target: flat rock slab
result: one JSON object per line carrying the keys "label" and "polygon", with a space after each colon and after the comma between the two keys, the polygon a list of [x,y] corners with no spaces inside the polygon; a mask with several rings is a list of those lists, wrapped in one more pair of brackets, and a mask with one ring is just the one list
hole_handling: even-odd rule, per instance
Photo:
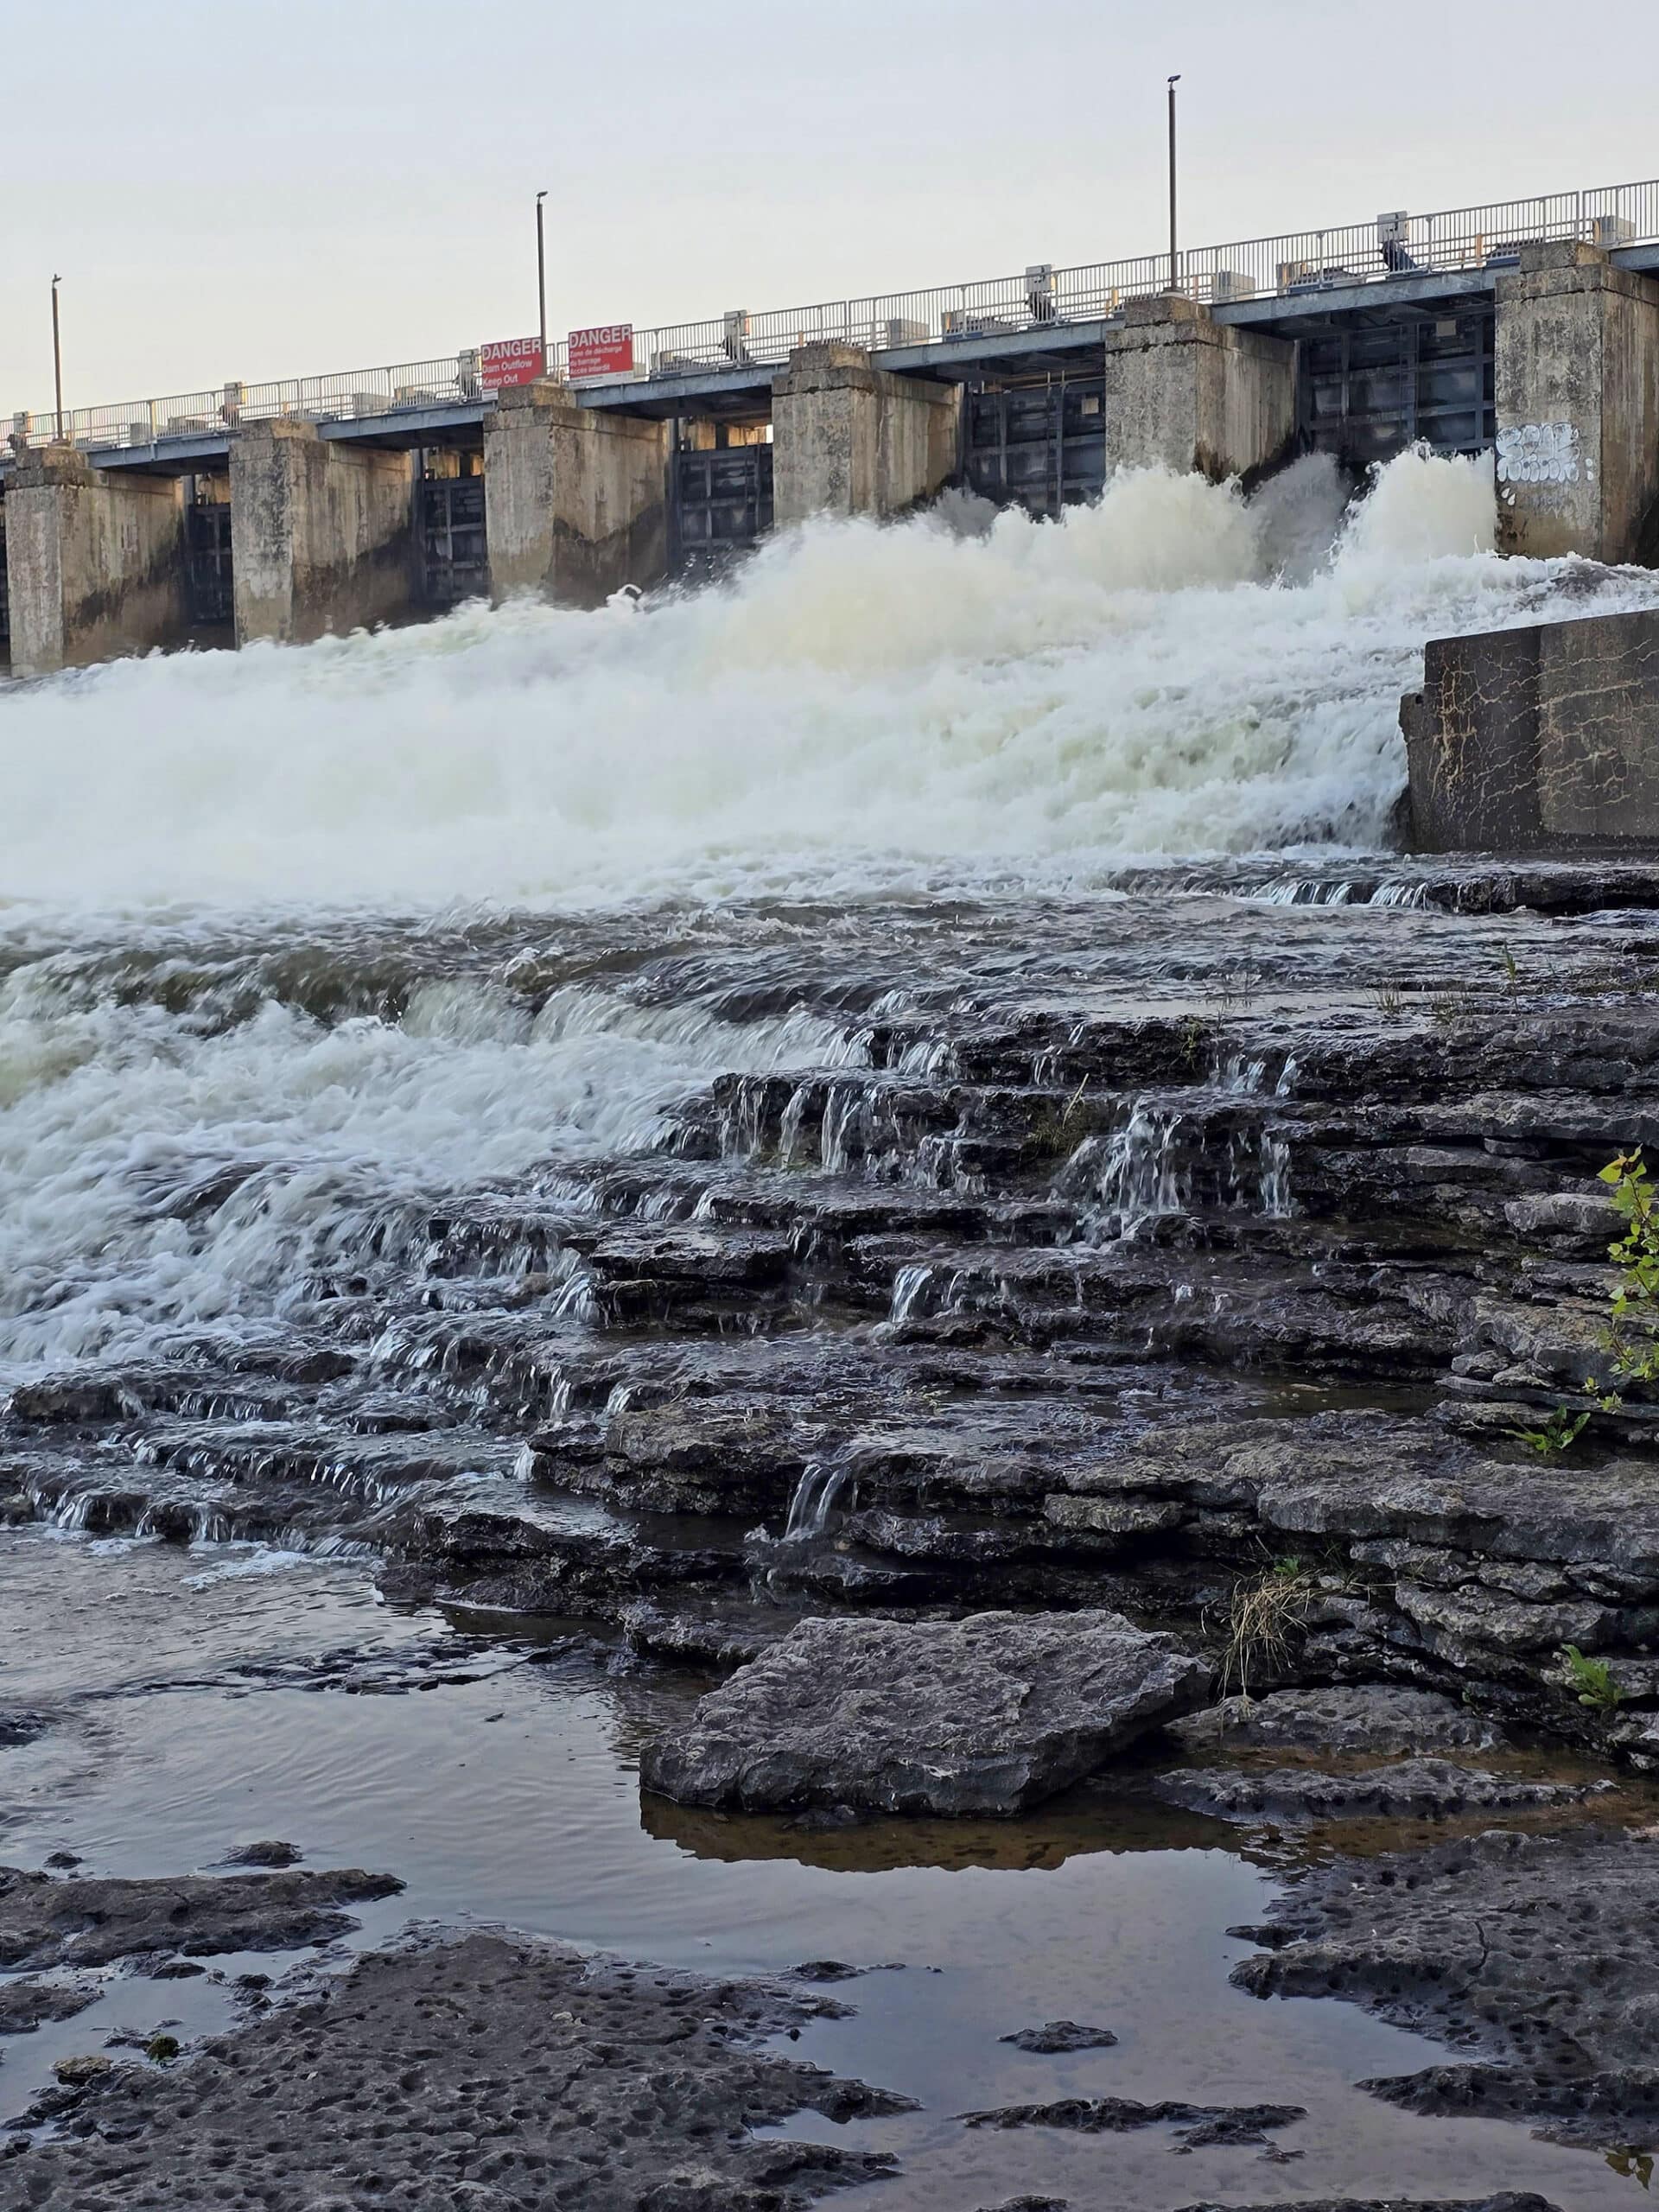
{"label": "flat rock slab", "polygon": [[1332,1755],[1386,1756],[1491,1746],[1500,1739],[1495,1725],[1440,1693],[1389,1683],[1278,1691],[1257,1699],[1234,1697],[1174,1724],[1170,1732],[1189,1753],[1202,1755],[1236,1749],[1278,1749],[1319,1751]]}
{"label": "flat rock slab", "polygon": [[843,1806],[863,1811],[932,1815],[1014,1814],[1082,1778],[1141,1733],[1201,1704],[1214,1678],[1207,1663],[1107,1611],[1064,1614],[983,1613],[954,1623],[842,1618],[809,1620],[700,1702],[689,1728],[658,1740],[641,1760],[643,1786],[683,1803],[761,1811]]}
{"label": "flat rock slab", "polygon": [[1231,1821],[1271,1821],[1307,1822],[1373,1818],[1431,1818],[1485,1811],[1530,1811],[1576,1803],[1611,1789],[1612,1784],[1548,1783],[1424,1758],[1336,1774],[1300,1768],[1260,1770],[1236,1768],[1171,1770],[1154,1777],[1153,1790],[1166,1802]]}
{"label": "flat rock slab", "polygon": [[95,1979],[76,1983],[54,1983],[27,1977],[19,1977],[0,1981],[0,2035],[14,2035],[34,2031],[44,2024],[68,2019],[94,2003],[103,1992]]}
{"label": "flat rock slab", "polygon": [[829,2190],[891,2171],[891,2158],[812,2143],[756,2139],[747,2132],[811,2108],[837,2121],[906,2108],[909,2103],[762,2050],[759,2041],[813,2016],[813,1999],[595,1961],[563,1948],[480,1934],[422,1949],[371,1955],[319,1998],[273,2012],[169,2069],[121,2064],[79,2091],[54,2092],[61,2135],[7,2162],[5,2203],[114,2212],[359,2212],[370,2202],[406,2212],[541,2212],[556,2205],[575,2212],[798,2212]]}
{"label": "flat rock slab", "polygon": [[1230,2145],[1271,2147],[1271,2134],[1306,2116],[1302,2107],[1265,2104],[1236,2107],[1203,2107],[1176,2101],[1146,2103],[1123,2098],[1073,2099],[1018,2105],[967,2113],[962,2119],[967,2127],[1007,2129],[1040,2126],[1092,2134],[1128,2133],[1158,2125],[1172,2125],[1177,2142],[1187,2149]]}
{"label": "flat rock slab", "polygon": [[1309,1870],[1276,1906],[1274,1923],[1255,1934],[1275,1948],[1239,1962],[1230,1978],[1255,1995],[1335,1996],[1468,2053],[1474,2064],[1367,2085],[1378,2094],[1429,2112],[1450,2109],[1459,2094],[1471,2109],[1490,2092],[1497,2110],[1560,2125],[1573,2109],[1586,2113],[1594,2139],[1611,2148],[1659,2138],[1659,1835],[1585,1828],[1564,1837],[1490,1832],[1418,1853],[1346,1859]]}
{"label": "flat rock slab", "polygon": [[396,1877],[355,1869],[312,1872],[288,1871],[219,1877],[194,1876],[153,1879],[60,1877],[0,1866],[0,1969],[96,1966],[147,1952],[203,1955],[237,1950],[274,1950],[333,1939],[357,1924],[342,1906],[394,1895],[404,1886]]}
{"label": "flat rock slab", "polygon": [[[1478,2200],[1363,2200],[1358,2199],[1296,2200],[1294,2212],[1559,2212],[1559,2209],[1539,2195],[1527,2192],[1500,2192]],[[1182,2212],[1292,2212],[1294,2208],[1280,2204],[1222,2205],[1210,2202],[1182,2208]]]}
{"label": "flat rock slab", "polygon": [[1479,2063],[1431,2067],[1414,2074],[1363,2081],[1357,2085],[1388,2102],[1425,2117],[1505,2118],[1527,2120],[1541,2138],[1580,2147],[1652,2148],[1659,2133],[1659,2067],[1630,2067],[1570,2076],[1551,2082],[1541,2082],[1526,2068]]}
{"label": "flat rock slab", "polygon": [[1001,2042],[1033,2054],[1054,2055],[1115,2046],[1119,2037],[1110,2030],[1064,2019],[1003,2035]]}

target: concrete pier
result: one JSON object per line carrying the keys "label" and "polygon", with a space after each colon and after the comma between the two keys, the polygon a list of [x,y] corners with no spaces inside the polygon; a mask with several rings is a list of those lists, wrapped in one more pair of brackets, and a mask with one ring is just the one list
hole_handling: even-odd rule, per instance
{"label": "concrete pier", "polygon": [[111,478],[68,447],[54,446],[30,454],[14,471],[5,490],[5,568],[12,672],[29,677],[183,642],[189,625],[181,486],[176,480],[132,474]]}
{"label": "concrete pier", "polygon": [[772,389],[774,513],[779,525],[798,523],[816,513],[887,516],[901,512],[937,492],[953,476],[957,465],[961,387],[875,369],[868,352],[830,341],[798,349]]}
{"label": "concrete pier", "polygon": [[1122,327],[1108,333],[1104,344],[1106,469],[1161,464],[1181,474],[1196,470],[1216,481],[1249,473],[1277,460],[1289,448],[1296,423],[1296,346],[1294,342],[1215,321],[1207,308],[1179,295],[1129,301]]}
{"label": "concrete pier", "polygon": [[1659,549],[1643,546],[1643,526],[1659,499],[1659,281],[1613,264],[1607,253],[1588,244],[1564,241],[1522,245],[1518,271],[1500,276],[1497,288],[1495,370],[1499,550],[1541,558],[1573,553],[1617,563]]}
{"label": "concrete pier", "polygon": [[230,443],[230,483],[236,632],[238,645],[258,639],[298,644],[401,617],[409,612],[419,592],[419,570],[414,525],[414,455],[409,451],[321,440],[315,425],[297,419],[280,418],[242,430]]}
{"label": "concrete pier", "polygon": [[1548,623],[1427,643],[1423,692],[1407,696],[1401,709],[1409,770],[1413,846],[1421,851],[1478,850],[1517,853],[1628,845],[1659,849],[1659,610]]}
{"label": "concrete pier", "polygon": [[504,391],[483,428],[486,520],[491,592],[495,600],[528,592],[569,607],[594,607],[626,585],[646,588],[662,580],[668,563],[668,423],[582,406],[566,386],[547,380]]}

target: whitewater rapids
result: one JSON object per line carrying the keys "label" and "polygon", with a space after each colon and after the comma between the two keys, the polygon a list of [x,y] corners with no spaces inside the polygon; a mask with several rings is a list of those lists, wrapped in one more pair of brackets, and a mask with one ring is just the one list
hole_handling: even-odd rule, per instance
{"label": "whitewater rapids", "polygon": [[[335,1325],[342,1300],[404,1297],[430,1262],[432,1217],[451,1209],[584,1207],[590,1165],[671,1145],[677,1105],[722,1076],[868,1066],[869,1024],[908,1009],[921,1038],[981,992],[1066,990],[1109,955],[1117,992],[1157,994],[1168,976],[1297,955],[1280,921],[1251,934],[1113,889],[1114,872],[1141,860],[1378,849],[1404,778],[1396,712],[1429,636],[1659,599],[1649,574],[1496,556],[1491,464],[1405,455],[1347,513],[1330,463],[1302,461],[1256,496],[1155,470],[1126,474],[1057,524],[955,499],[902,525],[823,523],[777,539],[723,588],[573,614],[526,603],[297,648],[160,656],[0,690],[0,1379],[72,1362],[144,1357],[200,1340]],[[558,1325],[581,1321],[576,1259],[563,1249],[531,1264],[551,1273]]]}
{"label": "whitewater rapids", "polygon": [[1404,778],[1397,697],[1419,680],[1425,638],[1538,619],[1570,594],[1574,609],[1653,604],[1659,585],[1646,573],[1501,560],[1494,554],[1491,463],[1408,454],[1390,464],[1344,520],[1336,473],[1323,457],[1300,462],[1255,497],[1156,469],[1121,474],[1097,503],[1047,524],[960,499],[901,525],[823,522],[772,541],[726,587],[582,613],[471,605],[434,624],[288,648],[152,657],[0,691],[0,899],[56,908],[289,905],[439,909],[477,901],[574,907],[645,899],[939,892],[991,881],[1077,890],[1122,861],[1316,847],[1377,848]]}

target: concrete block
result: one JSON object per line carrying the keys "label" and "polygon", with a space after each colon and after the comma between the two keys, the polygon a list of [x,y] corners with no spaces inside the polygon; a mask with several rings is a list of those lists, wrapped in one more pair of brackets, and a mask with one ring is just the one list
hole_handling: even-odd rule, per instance
{"label": "concrete block", "polygon": [[569,607],[594,607],[626,585],[648,589],[665,575],[668,557],[668,424],[580,405],[568,386],[549,379],[505,391],[484,428],[486,524],[492,594],[497,600],[527,592]]}
{"label": "concrete block", "polygon": [[260,639],[297,644],[396,619],[410,612],[418,592],[413,454],[321,438],[315,425],[296,417],[279,417],[242,429],[232,441],[230,460],[231,523],[237,637],[239,645]]}
{"label": "concrete block", "polygon": [[1401,720],[1407,747],[1414,848],[1425,851],[1535,849],[1541,837],[1538,792],[1538,700],[1539,629],[1534,627],[1430,642],[1426,645],[1424,690],[1402,700]]}
{"label": "concrete block", "polygon": [[1582,241],[1541,241],[1522,246],[1519,270],[1497,279],[1495,333],[1496,464],[1499,549],[1538,558],[1574,554],[1608,563],[1634,559],[1644,543],[1644,526],[1659,503],[1659,283],[1615,265],[1602,250]]}
{"label": "concrete block", "polygon": [[177,480],[126,471],[102,472],[69,447],[54,446],[22,455],[6,488],[6,575],[13,674],[28,677],[184,642],[189,626],[182,486]]}
{"label": "concrete block", "polygon": [[1402,701],[1414,846],[1422,851],[1481,850],[1517,853],[1659,847],[1659,609],[1596,616],[1434,642],[1426,648],[1424,690]]}
{"label": "concrete block", "polygon": [[955,473],[958,460],[961,388],[877,370],[865,350],[838,341],[822,341],[796,350],[773,386],[774,512],[779,525],[802,522],[813,514],[887,516],[899,513],[939,490]]}
{"label": "concrete block", "polygon": [[1198,471],[1217,481],[1261,468],[1287,452],[1295,428],[1295,344],[1248,329],[1217,323],[1204,305],[1179,294],[1141,297],[1127,302],[1122,326],[1108,333],[1104,344],[1106,468],[1161,464],[1180,474]]}

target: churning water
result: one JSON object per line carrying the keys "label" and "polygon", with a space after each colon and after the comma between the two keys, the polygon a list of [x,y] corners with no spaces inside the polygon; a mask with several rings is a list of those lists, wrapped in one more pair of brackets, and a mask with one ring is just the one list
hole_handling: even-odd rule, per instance
{"label": "churning water", "polygon": [[281,649],[149,658],[0,694],[0,893],[65,904],[309,901],[431,908],[460,900],[553,902],[946,889],[1014,874],[1029,886],[1084,886],[1124,858],[1378,843],[1403,777],[1397,696],[1418,679],[1425,637],[1535,619],[1564,596],[1607,606],[1652,603],[1652,577],[1496,557],[1491,463],[1407,455],[1391,463],[1344,525],[1335,471],[1320,457],[1299,463],[1255,497],[1154,469],[1119,475],[1099,502],[1052,524],[962,506],[893,527],[825,522],[773,542],[726,588],[589,613],[472,606],[432,626]]}
{"label": "churning water", "polygon": [[[957,504],[896,527],[825,523],[777,540],[725,588],[577,614],[524,604],[301,649],[152,657],[0,693],[0,1370],[159,1349],[168,1332],[281,1327],[327,1297],[410,1268],[438,1202],[526,1183],[550,1206],[581,1205],[570,1164],[660,1144],[674,1102],[720,1074],[861,1064],[861,1018],[829,986],[805,1004],[806,929],[779,924],[747,981],[696,949],[708,919],[792,899],[869,913],[884,898],[937,916],[947,979],[958,899],[1085,894],[1135,858],[1379,844],[1403,778],[1396,709],[1427,635],[1531,619],[1559,604],[1649,604],[1659,588],[1648,574],[1497,559],[1489,464],[1405,455],[1347,515],[1329,461],[1301,461],[1256,496],[1155,470],[1127,474],[1058,525]],[[465,950],[488,910],[540,913],[542,934]],[[682,955],[671,982],[644,964],[673,939]],[[555,1236],[542,1261],[557,1277],[575,1266]]]}

